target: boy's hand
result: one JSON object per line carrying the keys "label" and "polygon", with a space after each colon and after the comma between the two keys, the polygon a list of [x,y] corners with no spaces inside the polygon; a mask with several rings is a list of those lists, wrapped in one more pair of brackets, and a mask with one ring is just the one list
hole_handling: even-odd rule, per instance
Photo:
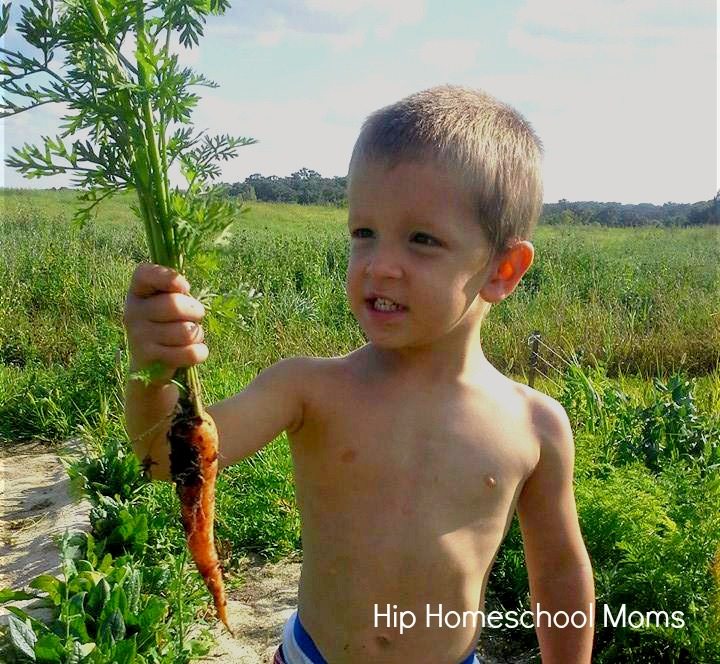
{"label": "boy's hand", "polygon": [[166,383],[171,380],[177,368],[193,366],[206,360],[210,351],[204,343],[204,332],[199,323],[205,315],[204,306],[189,294],[190,286],[186,279],[175,270],[159,265],[142,263],[134,270],[125,304],[123,322],[127,331],[130,356],[130,371],[134,372],[145,369],[158,362],[162,363],[164,370],[155,376],[153,382]]}

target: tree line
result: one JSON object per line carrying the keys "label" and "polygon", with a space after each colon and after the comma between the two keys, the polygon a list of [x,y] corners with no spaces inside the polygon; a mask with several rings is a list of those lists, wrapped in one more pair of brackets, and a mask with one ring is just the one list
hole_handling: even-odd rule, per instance
{"label": "tree line", "polygon": [[641,204],[625,204],[614,202],[602,202],[588,201],[572,202],[562,198],[558,203],[544,204],[541,223],[550,224],[593,224],[616,227],[651,226],[692,226],[719,223],[720,191],[712,200],[691,203],[678,203],[670,202],[659,205],[645,203]]}
{"label": "tree line", "polygon": [[278,202],[343,206],[347,206],[346,191],[347,177],[341,177],[325,178],[315,171],[307,168],[303,168],[287,177],[267,176],[256,173],[249,176],[242,182],[236,182],[227,186],[227,193],[231,196],[239,196],[248,201],[256,200],[272,202]]}
{"label": "tree line", "polygon": [[[669,202],[662,205],[585,201],[573,202],[563,199],[555,203],[544,204],[540,223],[551,224],[599,225],[620,227],[637,226],[680,226],[719,224],[720,191],[714,199],[692,203],[679,203]],[[347,177],[324,178],[314,170],[303,168],[287,177],[265,176],[258,173],[252,174],[243,181],[225,185],[228,195],[241,198],[247,201],[258,200],[262,201],[328,205],[343,207],[347,205],[346,191]]]}

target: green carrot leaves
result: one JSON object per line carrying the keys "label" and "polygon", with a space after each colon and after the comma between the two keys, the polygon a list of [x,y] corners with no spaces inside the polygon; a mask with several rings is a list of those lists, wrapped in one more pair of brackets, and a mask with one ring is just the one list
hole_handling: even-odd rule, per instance
{"label": "green carrot leaves", "polygon": [[[74,184],[83,190],[75,223],[86,224],[99,201],[117,192],[134,189],[138,196],[137,212],[144,223],[152,261],[179,269],[197,250],[211,250],[216,239],[224,234],[237,210],[220,199],[212,182],[220,175],[219,162],[235,157],[239,148],[256,140],[225,135],[211,137],[193,130],[189,120],[199,98],[190,87],[217,85],[188,67],[180,68],[177,54],[170,53],[171,33],[178,33],[180,43],[188,47],[198,43],[208,15],[221,14],[230,6],[225,0],[156,0],[152,2],[121,2],[117,0],[34,0],[22,8],[17,28],[27,44],[20,50],[0,49],[0,88],[3,92],[0,116],[14,115],[48,103],[63,103],[69,111],[62,117],[62,135],[42,138],[42,145],[15,148],[5,162],[31,179],[70,172]],[[187,188],[170,188],[167,169],[178,160],[187,180]],[[10,2],[0,12],[0,35],[7,30],[10,16]],[[60,48],[65,58],[61,67],[48,65]],[[126,45],[135,40],[134,62],[128,58]],[[63,140],[84,132],[88,137],[67,143]]]}

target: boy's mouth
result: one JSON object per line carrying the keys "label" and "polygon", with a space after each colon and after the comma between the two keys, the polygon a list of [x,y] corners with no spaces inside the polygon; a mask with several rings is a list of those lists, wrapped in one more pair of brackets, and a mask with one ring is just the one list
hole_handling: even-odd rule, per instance
{"label": "boy's mouth", "polygon": [[369,307],[375,311],[386,312],[390,312],[405,311],[407,308],[389,299],[381,297],[372,297],[366,299],[366,302]]}

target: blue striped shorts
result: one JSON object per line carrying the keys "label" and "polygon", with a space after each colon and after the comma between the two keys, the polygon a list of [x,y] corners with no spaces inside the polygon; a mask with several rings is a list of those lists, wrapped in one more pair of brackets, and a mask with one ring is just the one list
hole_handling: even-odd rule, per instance
{"label": "blue striped shorts", "polygon": [[[312,639],[300,622],[297,610],[290,617],[286,623],[283,634],[282,643],[274,655],[273,664],[328,664],[317,648]],[[472,653],[459,664],[479,664],[476,654]]]}

